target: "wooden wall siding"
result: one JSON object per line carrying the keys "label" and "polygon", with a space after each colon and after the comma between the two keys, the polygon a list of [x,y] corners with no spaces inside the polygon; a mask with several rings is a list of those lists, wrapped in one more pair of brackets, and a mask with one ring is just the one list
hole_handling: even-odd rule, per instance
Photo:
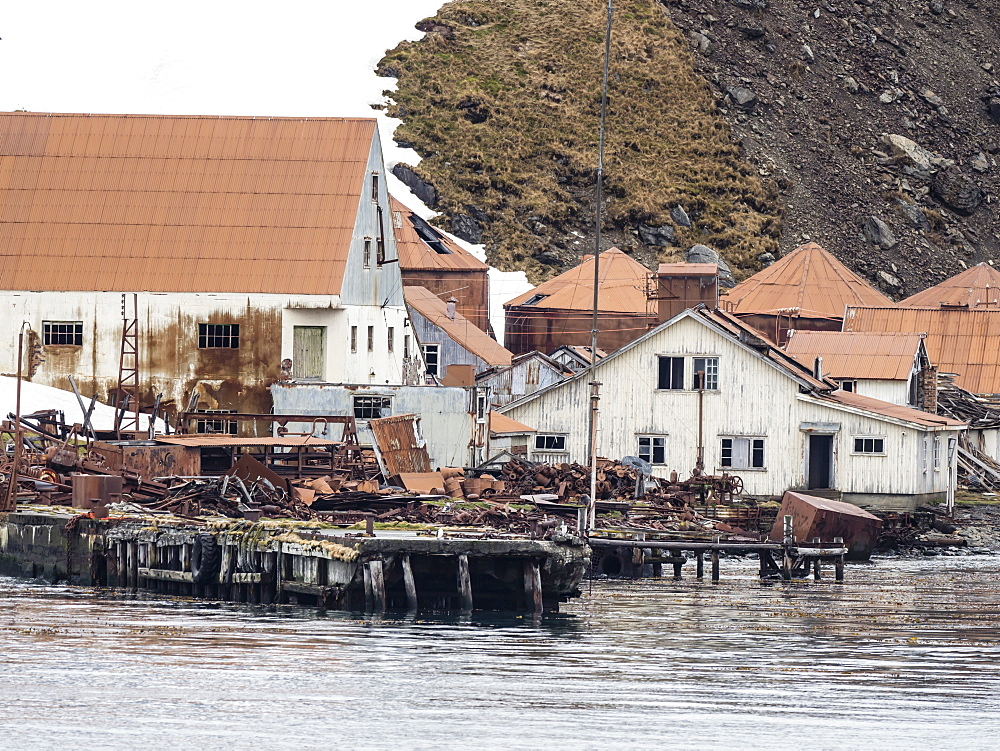
{"label": "wooden wall siding", "polygon": [[492,404],[496,407],[504,406],[517,399],[563,380],[564,376],[549,364],[536,357],[525,359],[477,382],[481,385],[490,387]]}
{"label": "wooden wall siding", "polygon": [[[762,436],[766,438],[766,471],[738,470],[750,494],[775,496],[790,488],[803,488],[806,483],[806,434],[800,429],[803,422],[835,422],[841,425],[834,444],[836,487],[844,492],[899,494],[945,491],[947,484],[947,470],[924,472],[921,461],[925,433],[871,416],[853,414],[800,396],[798,383],[738,344],[690,318],[685,318],[613,359],[599,364],[596,373],[601,384],[598,453],[613,458],[637,454],[637,435],[666,435],[666,463],[654,470],[661,477],[674,470],[686,478],[697,462],[698,394],[693,391],[657,391],[657,355],[719,356],[719,391],[704,394],[705,466],[709,473],[720,473],[721,436]],[[566,433],[570,460],[585,461],[590,376],[577,377],[535,399],[500,410],[512,418],[536,428],[541,433]],[[887,457],[853,455],[854,435],[878,435],[886,438]],[[686,387],[691,385],[691,360],[686,361]],[[942,432],[943,443],[955,432]]]}
{"label": "wooden wall siding", "polygon": [[486,369],[489,365],[483,360],[449,337],[447,333],[427,319],[412,307],[410,313],[410,320],[413,328],[413,332],[418,344],[439,344],[439,377],[443,377],[448,365],[473,365],[477,373]]}
{"label": "wooden wall siding", "polygon": [[856,393],[865,396],[900,405],[909,405],[909,390],[907,381],[876,380],[872,379],[857,379],[856,384]]}
{"label": "wooden wall siding", "polygon": [[478,328],[486,332],[490,332],[489,311],[489,289],[488,274],[487,269],[445,270],[414,269],[410,270],[403,268],[402,273],[402,282],[404,286],[420,286],[425,288],[444,299],[453,295],[458,301],[457,312],[473,323]]}

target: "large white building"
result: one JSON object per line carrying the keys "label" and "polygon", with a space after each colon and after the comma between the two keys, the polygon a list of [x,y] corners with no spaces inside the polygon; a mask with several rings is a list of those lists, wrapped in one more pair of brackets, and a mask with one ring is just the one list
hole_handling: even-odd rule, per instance
{"label": "large white building", "polygon": [[[964,425],[957,421],[837,389],[836,383],[813,376],[808,367],[790,357],[745,324],[726,313],[698,308],[678,315],[600,361],[593,372],[585,371],[500,408],[505,415],[536,429],[532,458],[551,462],[586,461],[590,381],[601,382],[597,453],[614,459],[633,454],[650,462],[659,477],[677,471],[682,480],[690,475],[699,455],[699,435],[706,474],[732,473],[741,477],[749,495],[777,496],[789,489],[824,489],[858,504],[902,508],[945,496],[954,481],[953,446]],[[704,373],[704,389],[697,389],[698,373]]]}
{"label": "large white building", "polygon": [[424,368],[407,319],[377,126],[374,119],[216,117],[46,114],[18,112],[0,114],[0,289],[0,337],[15,344],[0,353],[0,368],[9,374],[16,369],[18,331],[26,321],[26,361],[31,380],[65,389],[72,374],[85,393],[111,399],[118,382],[123,316],[132,318],[133,295],[137,301],[140,402],[148,406],[159,392],[168,411],[184,410],[197,392],[199,408],[263,413],[271,409],[270,383],[280,380],[394,384],[422,382]]}

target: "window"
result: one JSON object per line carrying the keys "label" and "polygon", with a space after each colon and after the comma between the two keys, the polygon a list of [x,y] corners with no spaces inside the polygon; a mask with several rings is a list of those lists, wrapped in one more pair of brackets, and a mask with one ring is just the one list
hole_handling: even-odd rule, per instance
{"label": "window", "polygon": [[387,352],[394,352],[394,327],[387,327]]}
{"label": "window", "polygon": [[659,436],[638,436],[638,454],[639,458],[651,464],[658,465],[665,464],[665,437]]}
{"label": "window", "polygon": [[532,306],[543,300],[550,295],[544,294],[536,294],[532,296],[521,305],[526,306]]}
{"label": "window", "polygon": [[214,348],[220,348],[235,349],[239,348],[239,324],[219,324],[201,323],[199,327],[199,348],[203,349]]}
{"label": "window", "polygon": [[861,454],[885,454],[884,442],[884,438],[878,437],[854,437],[854,453]]}
{"label": "window", "polygon": [[658,384],[657,388],[663,390],[680,390],[684,388],[684,358],[680,357],[666,357],[662,356],[658,358]]}
{"label": "window", "polygon": [[[224,419],[198,419],[196,422],[196,429],[198,433],[233,435],[237,435],[237,421]],[[198,413],[211,414],[231,414],[236,412],[236,410],[197,410]]]}
{"label": "window", "polygon": [[370,268],[371,264],[371,251],[372,239],[369,237],[364,237],[363,264],[363,268]]}
{"label": "window", "polygon": [[693,367],[695,375],[695,381],[693,384],[693,389],[697,389],[698,385],[697,381],[699,372],[704,373],[704,382],[703,389],[708,390],[718,390],[719,363],[719,359],[715,357],[709,358],[694,358]]}
{"label": "window", "polygon": [[486,394],[477,394],[476,401],[476,412],[477,422],[481,423],[486,421],[488,406],[488,399]]}
{"label": "window", "polygon": [[379,175],[377,172],[373,172],[371,176],[371,201],[377,202],[379,198]]}
{"label": "window", "polygon": [[933,439],[932,447],[933,465],[934,472],[940,471],[941,467],[941,442],[939,437],[935,436]]}
{"label": "window", "polygon": [[729,437],[721,439],[721,464],[722,468],[741,469],[765,469],[765,438]]}
{"label": "window", "polygon": [[404,337],[404,349],[403,353],[404,359],[410,359],[410,337],[407,333]]}
{"label": "window", "polygon": [[440,375],[440,370],[439,351],[440,345],[436,344],[421,345],[421,349],[426,367],[427,374],[437,377]]}
{"label": "window", "polygon": [[535,435],[535,449],[539,451],[566,451],[566,435],[541,434]]}
{"label": "window", "polygon": [[379,237],[376,239],[377,257],[377,262],[378,266],[382,266],[386,262],[385,251],[385,245],[384,238]]}
{"label": "window", "polygon": [[367,326],[367,352],[374,352],[374,326]]}
{"label": "window", "polygon": [[389,416],[391,409],[391,397],[381,396],[353,396],[353,412],[356,419],[368,420],[385,416]]}
{"label": "window", "polygon": [[839,383],[842,390],[846,392],[856,392],[856,381],[852,380],[844,380]]}
{"label": "window", "polygon": [[350,335],[350,348],[352,353],[357,353],[357,326],[351,326]]}
{"label": "window", "polygon": [[44,321],[43,324],[43,344],[47,346],[61,345],[82,346],[82,332],[83,322]]}

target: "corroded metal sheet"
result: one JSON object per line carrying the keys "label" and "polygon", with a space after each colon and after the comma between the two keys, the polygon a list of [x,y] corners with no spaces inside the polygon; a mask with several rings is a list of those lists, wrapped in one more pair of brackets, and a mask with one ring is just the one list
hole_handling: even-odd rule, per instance
{"label": "corroded metal sheet", "polygon": [[411,413],[369,420],[368,426],[371,431],[381,461],[388,476],[404,473],[426,473],[431,471],[429,456],[419,428],[419,417]]}

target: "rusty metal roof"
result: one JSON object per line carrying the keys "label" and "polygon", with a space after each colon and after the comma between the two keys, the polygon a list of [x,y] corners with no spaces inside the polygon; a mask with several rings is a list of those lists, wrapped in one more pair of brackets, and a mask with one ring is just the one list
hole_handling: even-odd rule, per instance
{"label": "rusty metal roof", "polygon": [[827,400],[840,405],[864,410],[870,412],[927,427],[964,427],[966,423],[946,417],[904,406],[893,404],[854,393],[839,390],[830,394],[814,395],[816,399]]}
{"label": "rusty metal roof", "polygon": [[491,411],[489,417],[489,428],[491,433],[502,434],[524,434],[537,432],[537,429],[528,426],[507,416],[495,411]]}
{"label": "rusty metal roof", "polygon": [[464,348],[491,366],[506,366],[511,364],[512,353],[456,311],[452,319],[447,314],[447,303],[432,292],[423,287],[415,286],[405,286],[404,293],[406,304],[444,332],[450,338]]}
{"label": "rusty metal roof", "polygon": [[255,447],[296,447],[309,446],[326,447],[338,445],[339,442],[308,435],[304,436],[266,436],[247,438],[228,435],[200,434],[188,434],[184,435],[157,435],[154,440],[159,443],[183,446],[200,447]]}
{"label": "rusty metal roof", "polygon": [[924,290],[898,303],[899,306],[916,307],[961,306],[973,308],[990,307],[1000,309],[1000,271],[987,263],[980,263],[950,278],[939,284]]}
{"label": "rusty metal roof", "polygon": [[335,295],[339,294],[360,199],[366,185],[365,168],[376,132],[374,119],[290,118],[49,114],[0,112],[0,281],[4,289],[19,290],[298,293]]}
{"label": "rusty metal roof", "polygon": [[421,433],[419,424],[420,416],[413,414],[402,414],[393,416],[371,419],[368,424],[372,433],[379,460],[388,476],[402,473],[430,473],[430,461],[425,441]]}
{"label": "rusty metal roof", "polygon": [[809,243],[797,248],[774,263],[733,288],[722,299],[722,304],[731,312],[739,314],[754,313],[791,313],[806,317],[819,317],[842,318],[847,305],[892,306],[891,301],[817,244]]}
{"label": "rusty metal roof", "polygon": [[962,388],[977,394],[1000,393],[1000,310],[954,308],[850,307],[844,320],[844,331],[926,333],[925,344],[931,361],[942,372],[959,374],[955,381]]}
{"label": "rusty metal roof", "polygon": [[[488,272],[488,265],[457,244],[454,240],[430,225],[398,200],[390,195],[390,203],[400,265],[403,270],[414,270],[418,269],[452,271],[469,270]],[[421,236],[421,231],[435,239],[429,240]]]}
{"label": "rusty metal roof", "polygon": [[[643,315],[647,314],[647,281],[651,271],[616,247],[600,253],[600,285],[599,310],[605,312],[617,312]],[[526,305],[533,298],[540,295],[544,298],[530,304],[533,309],[593,310],[594,262],[593,256],[588,256],[581,264],[508,301],[504,308]]]}
{"label": "rusty metal roof", "polygon": [[704,263],[660,263],[657,269],[657,275],[662,276],[697,277],[706,277],[717,276],[719,272],[718,264]]}
{"label": "rusty metal roof", "polygon": [[833,379],[848,379],[852,378],[905,381],[909,379],[923,338],[922,334],[910,333],[821,332],[804,330],[789,331],[790,337],[785,347],[786,352],[810,368],[817,357],[822,357],[824,374]]}

